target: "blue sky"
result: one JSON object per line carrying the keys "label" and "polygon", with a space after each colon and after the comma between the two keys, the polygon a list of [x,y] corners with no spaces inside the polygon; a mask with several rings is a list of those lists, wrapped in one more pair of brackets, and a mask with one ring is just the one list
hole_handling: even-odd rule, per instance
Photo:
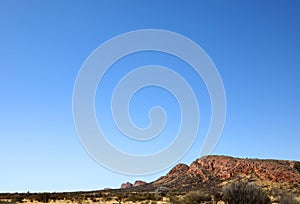
{"label": "blue sky", "polygon": [[[153,175],[138,177],[122,175],[109,171],[95,162],[87,153],[80,143],[73,123],[72,110],[72,97],[75,80],[82,64],[92,51],[104,42],[114,36],[137,29],[164,29],[182,34],[199,44],[213,60],[223,80],[227,98],[227,117],[225,127],[221,138],[213,153],[241,157],[249,157],[300,160],[299,143],[300,105],[300,64],[299,57],[300,37],[299,14],[300,4],[297,0],[279,1],[164,1],[16,1],[0,0],[0,94],[0,162],[0,192],[31,191],[65,191],[101,189],[105,187],[117,187],[123,182],[139,179],[149,181],[153,180],[166,173],[168,169]],[[169,119],[164,138],[159,145],[152,144],[143,149],[139,144],[130,143],[115,132],[112,125],[105,126],[112,143],[119,148],[134,153],[148,153],[157,150],[170,142],[178,123],[178,108],[174,99],[166,92],[154,88],[143,90],[133,98],[131,112],[133,120],[139,126],[146,126],[149,122],[145,116],[146,112],[150,106],[157,104],[166,107]],[[199,91],[197,96],[200,100],[201,120],[199,136],[189,151],[179,162],[190,163],[199,156],[204,134],[209,124],[209,99],[203,83],[192,74],[181,70]],[[133,55],[121,62],[121,66],[134,67],[154,62],[173,66],[179,73],[183,65],[176,59],[155,53],[145,53],[138,57]],[[103,112],[108,101],[103,101],[100,94],[107,94],[121,73],[116,69],[112,69],[111,76],[106,78],[106,84],[103,93],[99,87],[96,98],[97,115]]]}

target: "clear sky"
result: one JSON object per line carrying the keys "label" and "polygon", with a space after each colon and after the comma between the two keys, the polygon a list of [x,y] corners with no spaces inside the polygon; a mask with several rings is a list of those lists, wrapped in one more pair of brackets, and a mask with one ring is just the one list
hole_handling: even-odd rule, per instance
{"label": "clear sky", "polygon": [[[199,44],[213,60],[223,80],[227,98],[227,118],[222,137],[212,153],[240,157],[266,158],[300,160],[300,132],[299,128],[300,120],[300,62],[299,58],[300,38],[300,2],[295,0],[261,1],[146,1],[28,1],[0,0],[0,129],[0,192],[15,192],[95,190],[107,187],[119,187],[122,182],[140,180],[151,181],[166,173],[169,169],[153,175],[137,177],[122,175],[110,171],[96,163],[87,153],[79,141],[73,122],[72,109],[72,97],[75,80],[82,64],[92,51],[104,42],[117,35],[134,30],[151,28],[168,30],[182,34]],[[149,122],[146,116],[148,108],[157,104],[165,107],[169,119],[166,129],[164,139],[152,142],[145,146],[123,139],[115,130],[109,119],[97,118],[108,123],[104,128],[110,136],[109,140],[117,147],[127,152],[145,154],[158,151],[172,141],[174,132],[178,130],[178,105],[169,93],[156,88],[142,90],[134,96],[130,108],[133,122],[142,127],[146,127]],[[118,77],[131,67],[153,63],[174,66],[177,71],[191,80],[191,85],[199,88],[197,96],[200,101],[201,119],[199,136],[192,147],[180,161],[189,164],[198,157],[205,133],[209,124],[209,99],[204,84],[191,73],[182,70],[183,63],[169,56],[152,53],[147,53],[139,56],[131,55],[113,69],[104,80],[104,88],[99,88],[96,97],[96,107],[98,116],[106,111],[108,103],[101,94],[109,94]],[[118,66],[128,67],[119,71]]]}

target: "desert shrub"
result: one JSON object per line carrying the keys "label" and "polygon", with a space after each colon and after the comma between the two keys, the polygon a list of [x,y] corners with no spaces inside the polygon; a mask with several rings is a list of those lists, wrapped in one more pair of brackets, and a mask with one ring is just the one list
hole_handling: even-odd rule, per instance
{"label": "desert shrub", "polygon": [[[107,193],[103,193],[102,196],[101,196],[104,201],[111,201],[112,199],[111,195]],[[95,201],[96,203],[96,197],[91,198],[94,200],[95,200],[94,203]]]}
{"label": "desert shrub", "polygon": [[167,187],[158,187],[155,191],[156,196],[166,196],[169,190]]}
{"label": "desert shrub", "polygon": [[201,191],[191,191],[189,192],[180,199],[180,202],[184,204],[196,204],[200,203],[204,201],[210,201],[211,199],[211,197],[207,194],[206,194]]}
{"label": "desert shrub", "polygon": [[168,193],[168,197],[169,197],[171,203],[174,204],[195,204],[202,203],[207,201],[211,201],[211,196],[204,192],[200,191],[191,191],[183,195],[177,195],[173,193]]}
{"label": "desert shrub", "polygon": [[154,194],[152,193],[144,192],[146,193],[136,193],[128,194],[126,197],[125,201],[130,201],[137,202],[149,200],[155,200],[156,198]]}
{"label": "desert shrub", "polygon": [[39,202],[48,203],[50,200],[50,193],[40,193],[36,195],[36,200]]}
{"label": "desert shrub", "polygon": [[167,196],[172,204],[178,204],[179,203],[179,199],[177,194],[173,192],[169,192],[167,195]]}
{"label": "desert shrub", "polygon": [[22,203],[24,199],[24,196],[23,196],[19,194],[15,194],[15,196],[14,194],[11,200],[11,203]]}
{"label": "desert shrub", "polygon": [[16,202],[10,201],[11,202],[5,201],[1,201],[0,199],[0,204],[16,204]]}
{"label": "desert shrub", "polygon": [[299,203],[294,197],[292,194],[289,194],[285,192],[281,194],[280,199],[280,204],[299,204]]}
{"label": "desert shrub", "polygon": [[265,192],[264,192],[260,186],[254,185],[256,184],[241,181],[237,181],[239,182],[232,183],[224,187],[223,192],[223,200],[230,204],[241,204],[245,203],[250,204],[269,204],[271,203],[269,198]]}

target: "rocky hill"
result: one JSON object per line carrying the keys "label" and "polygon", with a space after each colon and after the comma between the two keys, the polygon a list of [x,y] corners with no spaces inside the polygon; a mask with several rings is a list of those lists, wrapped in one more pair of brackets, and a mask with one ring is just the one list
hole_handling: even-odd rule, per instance
{"label": "rocky hill", "polygon": [[256,183],[266,188],[274,188],[274,187],[282,189],[288,188],[294,191],[300,192],[300,162],[295,161],[277,160],[248,159],[244,159],[225,156],[206,156],[196,160],[189,165],[181,164],[176,165],[168,174],[149,184],[152,186],[163,186],[180,189],[181,188],[198,188],[202,186],[209,187],[221,187],[229,182],[239,179],[251,181]]}

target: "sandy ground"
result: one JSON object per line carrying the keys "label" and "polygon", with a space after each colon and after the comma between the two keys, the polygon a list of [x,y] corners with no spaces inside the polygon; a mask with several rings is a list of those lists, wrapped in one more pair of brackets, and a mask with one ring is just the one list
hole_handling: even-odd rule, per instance
{"label": "sandy ground", "polygon": [[[48,203],[51,204],[170,204],[170,202],[164,201],[150,201],[134,202],[130,201],[126,202],[120,202],[120,203],[116,201],[100,201],[94,202],[90,200],[80,202],[76,201],[73,202],[69,200],[58,200],[54,202],[52,201]],[[46,204],[42,202],[36,202],[38,201],[31,202],[27,200],[26,200],[22,203],[35,204]]]}
{"label": "sandy ground", "polygon": [[[146,202],[148,201],[136,202],[129,201],[125,202],[120,202],[120,203],[116,201],[99,201],[95,202],[91,201],[75,202],[74,202],[67,200],[60,200],[53,202],[53,201],[48,203],[51,204],[67,204],[65,203],[74,204],[147,204],[170,204],[170,202],[160,201],[152,201]],[[26,201],[23,203],[34,204],[46,204],[44,203],[39,202],[33,201],[35,202]]]}
{"label": "sandy ground", "polygon": [[[112,200],[113,201],[100,201],[94,202],[90,200],[80,202],[76,201],[73,202],[69,200],[58,200],[54,202],[52,201],[48,203],[51,204],[170,204],[170,202],[168,201],[149,201],[135,202],[131,201],[125,202],[120,202],[120,203],[116,201]],[[28,200],[24,200],[23,204],[24,203],[33,204],[46,204],[42,202],[36,202],[38,201],[31,202]],[[223,202],[219,202],[216,204],[226,204]]]}

